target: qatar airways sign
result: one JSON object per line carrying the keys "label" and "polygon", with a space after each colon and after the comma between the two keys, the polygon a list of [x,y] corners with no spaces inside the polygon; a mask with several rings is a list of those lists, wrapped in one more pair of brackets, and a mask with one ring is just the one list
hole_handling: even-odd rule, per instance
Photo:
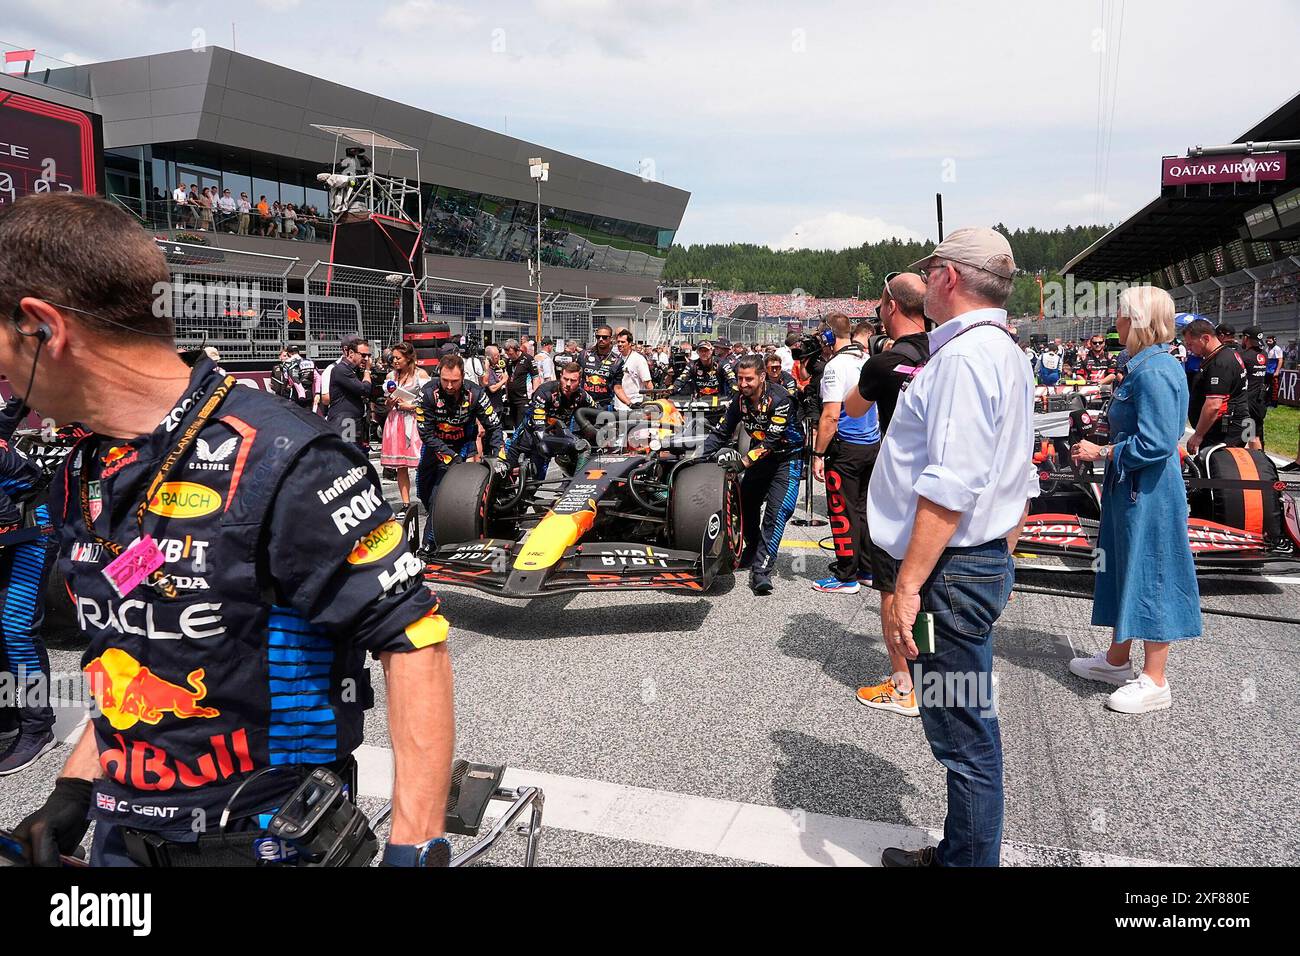
{"label": "qatar airways sign", "polygon": [[1251,155],[1241,154],[1199,157],[1195,158],[1177,157],[1166,157],[1162,159],[1162,185],[1166,186],[1283,180],[1286,176],[1286,153],[1277,152]]}

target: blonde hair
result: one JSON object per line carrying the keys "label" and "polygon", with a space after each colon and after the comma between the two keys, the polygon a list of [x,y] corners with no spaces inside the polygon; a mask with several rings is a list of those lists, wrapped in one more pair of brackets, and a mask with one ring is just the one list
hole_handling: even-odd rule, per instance
{"label": "blonde hair", "polygon": [[1172,341],[1174,334],[1174,323],[1175,307],[1172,297],[1164,290],[1154,286],[1132,286],[1120,293],[1118,310],[1130,318],[1130,330],[1125,347],[1130,356],[1151,345]]}

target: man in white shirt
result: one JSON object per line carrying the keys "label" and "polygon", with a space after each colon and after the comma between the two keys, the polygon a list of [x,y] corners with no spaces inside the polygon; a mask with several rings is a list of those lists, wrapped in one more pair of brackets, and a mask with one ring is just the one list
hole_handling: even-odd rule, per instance
{"label": "man in white shirt", "polygon": [[1282,369],[1284,360],[1284,351],[1277,343],[1275,335],[1268,335],[1265,340],[1266,374],[1266,380],[1267,386],[1266,399],[1268,407],[1277,407],[1275,380],[1278,371]]}
{"label": "man in white shirt", "polygon": [[632,333],[627,329],[619,329],[616,335],[617,346],[624,360],[624,371],[622,379],[622,389],[627,398],[626,404],[616,396],[614,402],[616,409],[625,410],[641,402],[643,392],[651,387],[651,377],[649,367],[643,355],[634,349]]}
{"label": "man in white shirt", "polygon": [[179,182],[172,194],[172,198],[175,208],[177,226],[183,226],[190,220],[189,205],[189,193],[183,182]]}
{"label": "man in white shirt", "polygon": [[782,371],[792,373],[794,362],[793,347],[799,343],[801,337],[799,333],[791,332],[788,333],[785,341],[785,345],[776,349],[776,354],[781,357]]}
{"label": "man in white shirt", "polygon": [[232,219],[236,210],[236,203],[230,189],[225,189],[216,203],[220,214],[220,227],[225,231],[234,231]]}
{"label": "man in white shirt", "polygon": [[[876,463],[867,500],[872,541],[900,562],[893,604],[884,626],[885,640],[914,662],[913,679],[922,720],[933,754],[948,770],[948,813],[942,843],[916,851],[888,848],[881,857],[885,866],[995,866],[999,864],[1003,810],[1001,744],[992,686],[992,629],[1008,600],[1014,579],[1013,553],[1029,500],[1039,492],[1033,464],[1033,388],[1026,360],[1008,331],[1005,307],[1016,269],[1007,238],[989,228],[953,231],[929,256],[914,264],[926,282],[925,313],[939,325],[929,335],[931,356],[902,393]],[[919,655],[912,630],[922,609],[932,616],[934,652]]]}
{"label": "man in white shirt", "polygon": [[550,338],[544,338],[541,343],[540,351],[535,358],[535,367],[533,379],[533,392],[545,382],[554,380],[556,377],[554,361],[554,340]]}

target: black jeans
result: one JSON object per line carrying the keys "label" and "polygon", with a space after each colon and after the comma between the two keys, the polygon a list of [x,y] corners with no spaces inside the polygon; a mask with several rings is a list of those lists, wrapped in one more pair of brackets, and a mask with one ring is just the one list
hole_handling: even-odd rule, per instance
{"label": "black jeans", "polygon": [[872,573],[867,517],[867,499],[869,483],[879,449],[879,443],[857,444],[844,441],[837,436],[828,447],[825,459],[825,484],[829,516],[836,557],[830,567],[832,574],[841,582],[853,582]]}

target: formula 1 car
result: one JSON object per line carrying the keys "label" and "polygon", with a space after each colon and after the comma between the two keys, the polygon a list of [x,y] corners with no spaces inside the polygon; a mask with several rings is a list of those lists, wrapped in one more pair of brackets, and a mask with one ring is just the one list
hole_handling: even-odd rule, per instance
{"label": "formula 1 car", "polygon": [[[1216,445],[1191,456],[1179,448],[1189,507],[1188,537],[1198,569],[1235,569],[1285,565],[1300,571],[1300,463],[1278,465],[1262,451]],[[1080,438],[1104,444],[1108,437],[1105,408],[1109,397],[1103,393],[1071,396],[1069,410],[1036,413],[1036,450],[1032,459],[1039,470],[1040,496],[1032,501],[1020,538],[1019,551],[1091,560],[1096,556],[1103,471],[1099,464],[1072,465],[1070,449]]]}
{"label": "formula 1 car", "polygon": [[648,402],[617,425],[598,418],[613,415],[586,409],[578,411],[580,431],[598,447],[593,457],[556,458],[560,477],[533,474],[528,455],[522,456],[517,471],[498,477],[482,463],[452,464],[439,486],[430,518],[438,546],[427,564],[426,579],[436,584],[461,585],[508,597],[526,598],[571,591],[644,590],[707,591],[717,577],[732,570],[743,548],[739,486],[735,473],[694,456],[718,410],[716,400],[677,403],[662,399]]}

